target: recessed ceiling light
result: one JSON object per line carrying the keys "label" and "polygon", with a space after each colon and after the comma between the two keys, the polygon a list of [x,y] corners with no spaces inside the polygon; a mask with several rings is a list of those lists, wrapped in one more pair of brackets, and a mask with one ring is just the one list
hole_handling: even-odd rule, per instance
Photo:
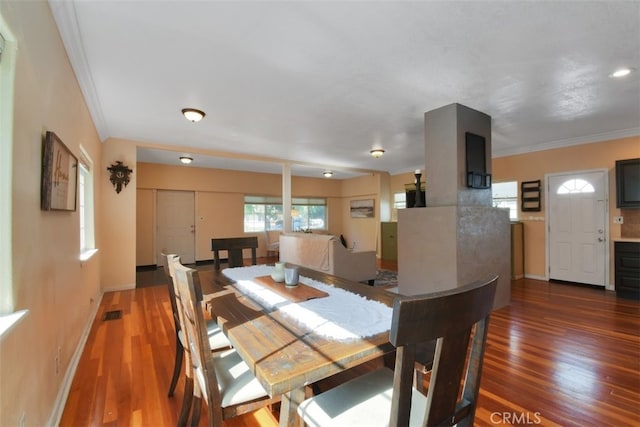
{"label": "recessed ceiling light", "polygon": [[186,156],[182,156],[178,159],[184,164],[188,164],[192,163],[193,159],[194,158]]}
{"label": "recessed ceiling light", "polygon": [[379,149],[372,149],[370,152],[371,156],[372,156],[375,158],[380,158],[385,152],[385,150],[383,149],[377,148]]}
{"label": "recessed ceiling light", "polygon": [[629,75],[635,69],[631,68],[626,67],[618,69],[609,75],[611,76],[609,77],[616,78],[621,78]]}
{"label": "recessed ceiling light", "polygon": [[192,122],[198,122],[204,118],[205,114],[203,111],[197,109],[189,108],[184,108],[186,109],[182,109],[182,113],[185,117],[188,120]]}
{"label": "recessed ceiling light", "polygon": [[328,178],[332,177],[333,173],[332,171],[328,170],[327,170],[323,172],[323,176],[327,178]]}

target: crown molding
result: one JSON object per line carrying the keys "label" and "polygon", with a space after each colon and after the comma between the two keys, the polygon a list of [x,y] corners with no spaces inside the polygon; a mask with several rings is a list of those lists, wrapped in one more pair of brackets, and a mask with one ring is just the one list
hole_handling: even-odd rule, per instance
{"label": "crown molding", "polygon": [[59,1],[49,0],[49,6],[51,10],[70,62],[73,69],[88,108],[99,136],[103,142],[110,136],[98,95],[95,86],[90,68],[87,60],[83,42],[82,33],[78,24],[75,5],[76,3],[72,1]]}
{"label": "crown molding", "polygon": [[640,136],[640,127],[633,128],[584,136],[553,141],[497,150],[493,150],[492,158],[496,158],[547,150],[572,146],[612,140],[636,136]]}

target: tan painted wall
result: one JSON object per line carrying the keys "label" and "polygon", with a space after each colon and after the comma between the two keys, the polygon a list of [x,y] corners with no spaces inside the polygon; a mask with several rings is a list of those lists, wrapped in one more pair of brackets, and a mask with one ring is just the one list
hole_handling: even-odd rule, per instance
{"label": "tan painted wall", "polygon": [[[102,254],[101,261],[101,286],[104,291],[131,289],[135,288],[136,274],[135,266],[136,254],[135,238],[136,234],[136,187],[138,172],[136,168],[136,146],[130,141],[110,138],[102,144],[102,157],[101,170],[104,171],[105,178],[99,181],[97,186],[101,189],[103,213],[99,227],[103,237],[100,249]],[[117,194],[109,179],[108,167],[117,161],[121,161],[133,171],[130,177],[130,183]]]}
{"label": "tan painted wall", "polygon": [[[355,243],[355,250],[376,250],[380,256],[379,240],[380,238],[380,198],[381,178],[379,174],[374,174],[350,179],[342,181],[342,194],[343,198],[342,219],[344,225],[342,233],[346,239],[348,247],[354,247]],[[375,216],[372,218],[351,218],[350,209],[350,202],[353,200],[366,200],[373,199]]]}
{"label": "tan painted wall", "polygon": [[[613,223],[613,217],[636,212],[615,208],[615,160],[640,157],[640,136],[615,140],[580,145],[492,159],[494,182],[515,180],[519,182],[539,179],[544,181],[545,174],[605,168],[609,170],[609,219],[610,241],[610,281],[613,282],[613,239],[621,236],[621,226]],[[519,219],[524,222],[525,238],[525,274],[531,277],[545,277],[546,224],[545,215],[545,196],[543,192],[542,212],[519,212]],[[407,173],[391,176],[391,193],[404,192],[404,184],[413,183],[413,173]],[[392,210],[392,220],[397,220],[397,213]]]}
{"label": "tan painted wall", "polygon": [[[154,227],[155,199],[154,190],[175,190],[194,191],[196,195],[196,261],[211,260],[210,241],[211,237],[230,237],[244,235],[243,224],[244,194],[280,196],[282,189],[281,175],[179,166],[138,163],[136,171],[138,191],[136,223],[145,227],[137,231],[136,246],[136,265],[152,265],[157,263],[154,254],[155,225]],[[292,197],[327,197],[328,232],[334,234],[342,234],[344,220],[342,216],[343,203],[341,181],[316,178],[292,177]],[[264,233],[257,233],[259,241],[258,256],[266,255]]]}
{"label": "tan painted wall", "polygon": [[[621,236],[620,225],[613,223],[613,216],[621,216],[621,210],[616,208],[615,195],[615,160],[622,159],[640,157],[640,137],[633,137],[616,140],[575,146],[493,159],[493,176],[494,182],[514,180],[521,181],[535,180],[539,179],[544,181],[545,174],[604,168],[609,169],[609,218],[611,267],[610,272],[610,280],[613,284],[613,239]],[[524,222],[525,244],[525,275],[539,277],[545,277],[545,254],[546,244],[545,231],[546,227],[545,206],[546,196],[543,191],[542,212],[519,212],[519,218]]]}
{"label": "tan painted wall", "polygon": [[156,191],[151,189],[137,189],[136,202],[136,265],[141,266],[157,264],[153,257],[154,251],[155,239],[156,235],[155,230],[154,209],[156,198]]}
{"label": "tan painted wall", "polygon": [[[0,426],[17,426],[22,413],[27,427],[48,425],[72,357],[100,298],[100,252],[84,264],[79,261],[79,212],[40,211],[42,137],[47,130],[53,130],[76,156],[81,143],[96,165],[95,182],[100,182],[102,175],[99,167],[101,163],[100,142],[60,39],[47,2],[4,2],[0,3],[0,12],[16,38],[18,46],[16,67],[13,130],[13,184],[12,245],[13,287],[15,310],[28,309],[29,314],[0,340]],[[96,214],[99,220],[101,209],[100,186],[96,185]],[[55,359],[60,348],[60,372],[55,374]],[[100,245],[100,233],[96,243]]]}
{"label": "tan painted wall", "polygon": [[[222,175],[194,168],[186,175],[161,168],[151,172],[135,162],[135,142],[116,140],[100,143],[46,2],[1,2],[0,12],[17,38],[19,46],[15,84],[13,175],[13,290],[16,309],[29,309],[29,315],[0,340],[0,425],[16,425],[24,412],[26,425],[45,425],[49,422],[71,360],[103,289],[122,289],[134,285],[136,258],[141,257],[135,241],[139,222],[136,189],[192,189],[197,191],[201,209],[209,214],[213,202],[209,193],[223,193],[223,203],[232,207],[244,192],[255,194],[280,194],[280,177],[226,172]],[[82,265],[78,259],[78,212],[44,212],[39,209],[42,136],[46,130],[54,130],[75,154],[82,143],[95,163],[96,221],[98,254]],[[639,157],[640,137],[494,159],[493,172],[495,181],[542,179],[545,173],[602,168],[610,169],[610,217],[620,215],[621,211],[615,207],[613,166],[616,159]],[[377,243],[378,219],[351,219],[348,210],[350,200],[373,198],[378,206],[382,183],[379,177],[371,176],[346,181],[306,179],[292,182],[294,195],[328,197],[331,233],[344,235],[363,250]],[[544,221],[525,221],[526,245],[526,274],[544,276]],[[134,169],[131,184],[117,195],[108,180],[105,168],[117,160],[123,160]],[[391,193],[403,190],[403,184],[413,181],[411,173],[390,178]],[[620,235],[620,226],[609,222],[612,239]],[[58,347],[60,351],[60,373],[54,370]],[[203,254],[208,249],[205,241],[197,250]],[[150,196],[143,196],[148,206]],[[223,230],[236,230],[231,225]]]}

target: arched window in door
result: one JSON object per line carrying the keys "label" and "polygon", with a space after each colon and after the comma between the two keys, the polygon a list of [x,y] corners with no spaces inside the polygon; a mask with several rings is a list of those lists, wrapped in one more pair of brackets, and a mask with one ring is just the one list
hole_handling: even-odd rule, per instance
{"label": "arched window in door", "polygon": [[586,181],[582,179],[571,179],[562,183],[558,188],[556,193],[559,195],[567,194],[584,193],[591,193],[595,192],[593,185]]}

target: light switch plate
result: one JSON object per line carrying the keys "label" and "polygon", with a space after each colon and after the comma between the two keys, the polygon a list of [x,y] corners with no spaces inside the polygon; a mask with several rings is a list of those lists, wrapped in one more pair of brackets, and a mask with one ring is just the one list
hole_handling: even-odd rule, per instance
{"label": "light switch plate", "polygon": [[613,223],[616,224],[622,224],[624,223],[623,218],[623,216],[617,216],[613,217]]}

